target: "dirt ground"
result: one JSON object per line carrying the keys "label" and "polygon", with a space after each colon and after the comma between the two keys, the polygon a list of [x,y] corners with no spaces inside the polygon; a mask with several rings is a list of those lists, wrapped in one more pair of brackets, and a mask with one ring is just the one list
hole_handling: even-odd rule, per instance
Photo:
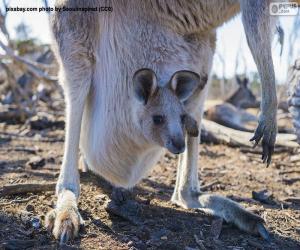
{"label": "dirt ground", "polygon": [[[247,234],[226,223],[221,227],[220,220],[195,210],[185,210],[172,204],[170,200],[175,182],[176,174],[176,157],[168,153],[157,165],[148,178],[144,179],[137,187],[132,190],[135,196],[135,205],[128,208],[131,216],[127,217],[121,216],[106,208],[112,189],[110,185],[100,178],[90,173],[81,173],[81,195],[79,205],[80,211],[86,226],[80,230],[80,237],[74,240],[70,246],[64,246],[65,249],[200,249],[300,249],[300,208],[299,199],[287,199],[291,197],[300,197],[300,164],[295,157],[299,152],[280,152],[275,154],[273,162],[268,169],[263,165],[257,152],[246,149],[230,148],[224,145],[213,145],[203,144],[198,148],[202,158],[199,162],[200,178],[207,192],[216,193],[231,197],[264,218],[272,238],[271,243],[265,241],[260,237]],[[17,125],[0,125],[0,169],[0,190],[4,185],[22,183],[51,183],[57,180],[62,159],[64,131],[59,122],[50,128],[35,130],[33,124]],[[55,249],[60,247],[44,227],[45,214],[53,208],[56,200],[54,190],[45,192],[6,196],[0,195],[0,249]],[[260,192],[267,189],[268,195]]]}

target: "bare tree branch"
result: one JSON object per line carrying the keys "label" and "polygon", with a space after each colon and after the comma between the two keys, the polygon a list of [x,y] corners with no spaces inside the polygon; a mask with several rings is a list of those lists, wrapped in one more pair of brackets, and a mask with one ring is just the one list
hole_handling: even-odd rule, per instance
{"label": "bare tree branch", "polygon": [[8,42],[10,41],[10,37],[8,32],[6,28],[6,18],[7,14],[6,9],[7,6],[5,0],[3,0],[4,9],[3,14],[0,8],[0,30],[4,35]]}
{"label": "bare tree branch", "polygon": [[57,81],[57,77],[50,76],[45,73],[41,68],[46,69],[48,69],[52,67],[48,65],[39,63],[31,61],[15,54],[13,50],[4,44],[0,41],[0,47],[11,57],[15,60],[21,63],[26,66],[27,70],[33,74],[36,77],[40,79],[42,79],[49,82],[55,82]]}

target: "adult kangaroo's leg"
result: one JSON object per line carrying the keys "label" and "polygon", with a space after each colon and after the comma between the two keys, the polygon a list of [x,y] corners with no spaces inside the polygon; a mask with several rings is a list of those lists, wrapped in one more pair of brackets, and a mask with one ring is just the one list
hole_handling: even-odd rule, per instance
{"label": "adult kangaroo's leg", "polygon": [[88,14],[84,16],[80,14],[74,14],[69,12],[55,14],[53,18],[52,23],[53,32],[55,37],[55,43],[58,60],[60,64],[60,80],[64,88],[66,107],[66,125],[65,148],[63,160],[56,188],[56,191],[58,199],[56,208],[49,213],[46,222],[46,226],[62,244],[77,235],[82,220],[78,210],[77,204],[80,192],[78,165],[79,145],[81,124],[84,107],[91,86],[94,60],[93,52],[94,44],[93,36],[97,35],[96,31],[86,29],[86,27],[94,28],[90,23],[95,24],[97,19],[92,17]]}
{"label": "adult kangaroo's leg", "polygon": [[269,13],[269,3],[272,1],[254,1],[240,0],[243,22],[248,44],[252,53],[255,63],[256,63],[261,80],[261,92],[262,96],[261,107],[261,114],[259,118],[259,123],[253,138],[250,140],[254,140],[257,145],[262,137],[262,145],[263,149],[262,158],[265,163],[270,164],[276,138],[277,128],[276,116],[277,110],[277,100],[275,84],[275,76],[271,52],[271,42],[275,21],[274,17],[271,17]]}

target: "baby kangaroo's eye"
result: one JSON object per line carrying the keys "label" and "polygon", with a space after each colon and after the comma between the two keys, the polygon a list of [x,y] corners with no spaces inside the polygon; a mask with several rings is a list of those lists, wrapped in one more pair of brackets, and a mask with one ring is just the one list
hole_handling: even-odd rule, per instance
{"label": "baby kangaroo's eye", "polygon": [[164,123],[164,117],[160,115],[155,115],[151,118],[153,119],[153,123],[156,125],[160,125]]}

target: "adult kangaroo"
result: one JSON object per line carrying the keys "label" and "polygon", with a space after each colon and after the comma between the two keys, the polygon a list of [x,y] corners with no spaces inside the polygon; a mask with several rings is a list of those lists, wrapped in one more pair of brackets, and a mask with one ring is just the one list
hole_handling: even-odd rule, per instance
{"label": "adult kangaroo", "polygon": [[198,208],[221,217],[248,232],[261,235],[268,239],[268,233],[263,224],[263,219],[249,212],[238,204],[224,197],[200,193],[198,178],[198,151],[199,137],[198,129],[201,124],[203,105],[208,87],[206,83],[210,72],[215,48],[216,36],[216,28],[237,14],[241,10],[248,43],[260,74],[262,86],[261,116],[253,139],[257,144],[262,138],[263,150],[263,161],[270,162],[276,135],[276,97],[274,73],[271,52],[272,23],[269,14],[269,1],[205,0],[186,1],[182,0],[115,0],[107,1],[65,0],[56,2],[56,6],[68,8],[110,6],[114,10],[109,12],[95,12],[67,11],[55,12],[52,17],[51,24],[54,36],[54,48],[60,67],[60,81],[64,89],[66,105],[66,128],[65,151],[56,190],[58,199],[56,208],[48,214],[46,225],[58,240],[65,242],[77,235],[79,226],[82,220],[78,210],[78,201],[80,190],[78,166],[79,147],[87,168],[101,176],[117,187],[131,188],[149,172],[166,149],[173,153],[180,154],[175,188],[171,201],[185,208]]}

